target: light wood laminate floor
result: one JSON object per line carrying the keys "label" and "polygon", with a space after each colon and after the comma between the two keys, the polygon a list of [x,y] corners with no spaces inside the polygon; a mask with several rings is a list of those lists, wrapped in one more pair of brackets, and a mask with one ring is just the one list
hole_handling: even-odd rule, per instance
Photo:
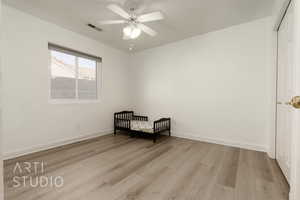
{"label": "light wood laminate floor", "polygon": [[[37,153],[11,160],[5,161],[5,200],[136,200],[247,200],[287,200],[289,188],[274,160],[269,159],[265,153],[190,140],[171,137],[161,137],[155,145],[151,140],[132,138],[118,134],[117,136],[109,135],[86,141],[42,152]],[[51,187],[29,187],[30,178],[26,178],[26,184],[21,187],[16,187],[13,177],[22,177],[27,176],[32,178],[41,176],[52,177],[61,176],[64,180],[64,186],[59,188]],[[32,171],[24,170],[16,169],[16,162],[25,167],[24,162],[44,162],[44,173],[40,170],[38,174]]]}

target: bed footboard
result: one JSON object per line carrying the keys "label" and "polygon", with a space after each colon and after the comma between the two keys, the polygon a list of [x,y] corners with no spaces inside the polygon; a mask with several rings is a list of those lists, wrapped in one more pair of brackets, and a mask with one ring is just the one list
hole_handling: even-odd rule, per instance
{"label": "bed footboard", "polygon": [[171,118],[162,118],[156,121],[154,121],[153,132],[154,130],[153,137],[153,142],[156,142],[157,135],[161,132],[167,131],[169,132],[169,136],[171,136]]}

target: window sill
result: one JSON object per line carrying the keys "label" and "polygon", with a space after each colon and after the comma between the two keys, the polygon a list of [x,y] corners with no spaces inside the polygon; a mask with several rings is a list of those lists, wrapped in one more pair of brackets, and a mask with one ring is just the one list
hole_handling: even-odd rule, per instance
{"label": "window sill", "polygon": [[96,104],[102,102],[99,99],[95,100],[74,100],[62,99],[52,100],[53,99],[49,100],[49,104]]}

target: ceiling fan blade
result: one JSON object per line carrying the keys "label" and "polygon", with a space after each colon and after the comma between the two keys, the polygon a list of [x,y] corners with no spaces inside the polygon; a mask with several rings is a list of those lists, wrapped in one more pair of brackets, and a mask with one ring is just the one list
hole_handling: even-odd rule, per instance
{"label": "ceiling fan blade", "polygon": [[164,19],[164,15],[160,12],[151,12],[153,13],[144,14],[139,16],[138,19],[139,22],[147,22],[160,20]]}
{"label": "ceiling fan blade", "polygon": [[124,9],[119,6],[115,4],[111,4],[106,7],[109,9],[120,16],[126,19],[129,19],[130,18],[130,14],[124,10]]}
{"label": "ceiling fan blade", "polygon": [[101,25],[105,25],[116,24],[121,24],[126,23],[126,20],[103,20],[105,21],[101,21],[97,22]]}
{"label": "ceiling fan blade", "polygon": [[144,32],[153,37],[157,35],[157,32],[152,29],[149,27],[143,24],[138,24],[137,26]]}

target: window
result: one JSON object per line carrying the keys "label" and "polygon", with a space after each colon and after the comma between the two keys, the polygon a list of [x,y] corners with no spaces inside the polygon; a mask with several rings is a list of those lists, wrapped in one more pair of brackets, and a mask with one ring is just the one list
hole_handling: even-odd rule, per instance
{"label": "window", "polygon": [[50,69],[50,98],[53,100],[94,100],[98,100],[98,90],[97,92],[98,84],[98,66],[102,59],[98,57],[93,56],[56,45],[50,43],[48,46],[50,53],[51,60]]}

